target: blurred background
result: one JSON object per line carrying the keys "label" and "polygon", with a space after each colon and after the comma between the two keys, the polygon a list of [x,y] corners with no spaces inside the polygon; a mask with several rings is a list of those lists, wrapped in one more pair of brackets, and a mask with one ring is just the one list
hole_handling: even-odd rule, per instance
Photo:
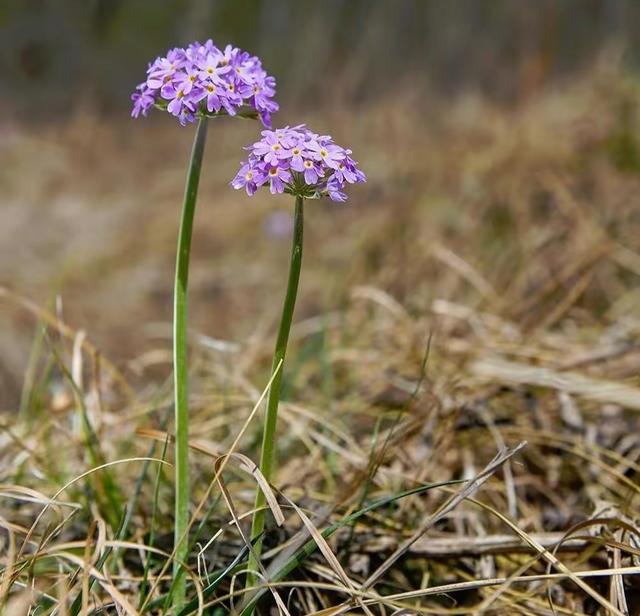
{"label": "blurred background", "polygon": [[410,93],[417,98],[428,92],[449,96],[470,90],[503,102],[519,102],[540,87],[587,68],[606,46],[623,47],[626,61],[634,65],[640,56],[637,43],[640,32],[640,5],[632,0],[538,0],[532,3],[515,0],[399,0],[394,2],[359,0],[173,0],[159,3],[153,0],[89,0],[80,3],[72,0],[4,0],[0,9],[2,78],[4,111],[50,119],[53,114],[69,114],[83,104],[98,112],[125,113],[129,92],[141,79],[146,63],[170,47],[211,37],[222,45],[228,41],[259,55],[272,73],[280,77],[279,94],[284,108],[297,104],[333,104],[363,102],[382,97],[395,98]]}
{"label": "blurred background", "polygon": [[[514,320],[526,332],[541,319],[554,328],[569,314],[579,321],[616,323],[637,309],[637,174],[640,169],[637,119],[640,4],[634,0],[322,0],[177,0],[162,2],[155,0],[3,0],[0,6],[0,283],[5,290],[0,318],[0,409],[17,405],[37,322],[18,298],[29,298],[89,336],[104,353],[124,365],[153,348],[168,353],[174,249],[185,170],[193,132],[159,111],[138,122],[129,118],[131,92],[144,77],[147,63],[171,47],[211,37],[219,46],[230,42],[260,56],[266,69],[278,79],[279,125],[304,122],[353,149],[370,181],[353,191],[347,206],[316,202],[308,206],[308,236],[298,316],[300,320],[345,307],[360,286],[381,289],[416,317],[431,318],[434,300],[455,301]],[[264,193],[251,199],[227,187],[243,155],[242,146],[253,141],[260,127],[250,122],[219,120],[210,129],[195,233],[191,312],[194,331],[242,345],[256,336],[271,337],[280,306],[289,251],[290,202]],[[565,311],[552,312],[568,289],[571,301]],[[610,240],[617,247],[613,261],[600,254]],[[163,354],[159,371],[170,369]]]}

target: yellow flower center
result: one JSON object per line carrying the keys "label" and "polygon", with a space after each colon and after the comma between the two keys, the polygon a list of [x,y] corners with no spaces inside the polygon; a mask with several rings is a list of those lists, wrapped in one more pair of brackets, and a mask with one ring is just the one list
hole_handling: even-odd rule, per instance
{"label": "yellow flower center", "polygon": [[271,146],[271,149],[274,151],[278,151],[282,148],[281,147],[280,145],[276,143]]}
{"label": "yellow flower center", "polygon": [[272,176],[276,176],[277,174],[277,168],[271,168],[269,171],[269,175]]}
{"label": "yellow flower center", "polygon": [[304,166],[307,168],[311,168],[313,167],[313,163],[312,162],[307,160],[307,161],[304,162]]}
{"label": "yellow flower center", "polygon": [[215,92],[215,87],[213,85],[209,85],[207,86],[207,90],[210,94],[211,93]]}
{"label": "yellow flower center", "polygon": [[292,154],[296,156],[298,156],[300,153],[300,149],[296,148],[295,148],[292,150]]}
{"label": "yellow flower center", "polygon": [[184,97],[184,93],[183,90],[179,90],[176,95],[178,99],[182,99]]}
{"label": "yellow flower center", "polygon": [[235,87],[234,84],[229,84],[228,87],[229,91],[233,92],[235,91]]}
{"label": "yellow flower center", "polygon": [[324,158],[328,155],[328,151],[324,148],[320,150],[320,154],[322,158]]}
{"label": "yellow flower center", "polygon": [[250,171],[245,175],[245,179],[248,181],[250,181],[253,177],[253,173],[254,172]]}

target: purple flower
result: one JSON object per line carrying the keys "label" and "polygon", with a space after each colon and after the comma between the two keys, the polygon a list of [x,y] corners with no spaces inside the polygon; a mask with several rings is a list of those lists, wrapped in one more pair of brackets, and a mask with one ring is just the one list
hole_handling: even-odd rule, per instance
{"label": "purple flower", "polygon": [[303,174],[304,180],[307,185],[313,185],[317,184],[319,180],[324,174],[322,167],[317,163],[310,159],[303,160]]}
{"label": "purple flower", "polygon": [[179,48],[176,48],[169,51],[166,57],[159,57],[151,64],[148,70],[147,86],[154,89],[158,89],[175,75],[176,72],[185,66],[186,56],[185,51]]}
{"label": "purple flower", "polygon": [[222,54],[213,51],[196,61],[196,65],[200,71],[200,76],[203,81],[211,81],[218,84],[222,84],[224,79],[224,75],[232,69],[227,65],[219,64],[222,58]]}
{"label": "purple flower", "polygon": [[292,177],[289,171],[279,166],[268,167],[267,173],[267,177],[270,182],[270,191],[272,194],[283,193],[287,183],[291,182]]}
{"label": "purple flower", "polygon": [[251,196],[256,192],[258,186],[256,182],[260,180],[264,181],[264,173],[257,174],[255,169],[254,171],[249,164],[244,164],[241,168],[231,184],[236,189],[245,188],[248,195]]}
{"label": "purple flower", "polygon": [[148,111],[154,105],[154,96],[145,90],[143,90],[134,92],[131,96],[131,100],[133,101],[133,107],[131,115],[132,117],[136,118],[140,115],[146,116]]}
{"label": "purple flower", "polygon": [[258,110],[259,114],[264,125],[270,128],[271,124],[270,115],[278,110],[278,104],[272,99],[275,95],[275,79],[261,70],[256,73],[255,80],[252,84],[245,84],[241,86],[240,92],[244,98],[249,100],[249,104]]}
{"label": "purple flower", "polygon": [[206,108],[209,113],[219,112],[222,107],[224,97],[221,85],[213,83],[213,81],[207,81],[203,86],[195,98],[196,102],[200,102],[201,100],[206,99]]}
{"label": "purple flower", "polygon": [[327,183],[327,188],[328,194],[331,200],[338,202],[343,202],[347,200],[347,195],[342,191],[343,185],[334,175]]}
{"label": "purple flower", "polygon": [[132,117],[145,116],[153,105],[165,110],[179,119],[181,123],[192,122],[200,116],[219,114],[235,115],[243,108],[252,110],[267,128],[271,126],[271,114],[276,112],[279,107],[275,100],[275,79],[264,72],[260,59],[228,44],[222,52],[210,39],[203,44],[195,42],[184,48],[175,48],[168,51],[166,56],[157,58],[149,64],[146,80],[138,86],[132,97],[133,104]]}
{"label": "purple flower", "polygon": [[292,146],[290,150],[286,150],[286,157],[290,158],[290,165],[293,170],[300,172],[305,172],[305,162],[304,157],[307,153],[304,143],[305,142],[301,140],[300,142],[296,143]]}
{"label": "purple flower", "polygon": [[188,106],[183,106],[180,112],[177,116],[179,120],[181,125],[184,126],[188,123],[191,123],[195,121],[195,115],[193,111]]}
{"label": "purple flower", "polygon": [[346,154],[344,149],[332,144],[328,142],[326,138],[322,138],[322,141],[318,140],[315,140],[310,143],[308,149],[316,160],[321,161],[329,167],[333,169],[337,169],[341,161],[345,158]]}
{"label": "purple flower", "polygon": [[249,195],[254,194],[258,187],[268,183],[272,194],[286,192],[307,198],[316,198],[327,196],[334,201],[342,202],[347,199],[344,189],[347,184],[361,183],[367,181],[364,173],[358,169],[357,164],[351,157],[351,151],[336,145],[330,136],[319,136],[302,125],[291,128],[287,126],[281,129],[261,131],[261,139],[246,148],[250,153],[247,161],[243,164],[230,186],[237,189],[245,188]]}
{"label": "purple flower", "polygon": [[280,158],[286,158],[286,151],[277,134],[272,131],[262,131],[263,139],[253,144],[253,154],[261,157],[267,163],[276,166]]}
{"label": "purple flower", "polygon": [[335,177],[342,182],[354,183],[367,181],[364,173],[357,168],[355,161],[348,156],[352,152],[347,149],[345,159],[340,162],[335,172]]}
{"label": "purple flower", "polygon": [[237,112],[237,108],[241,107],[243,99],[237,88],[236,84],[232,82],[226,82],[223,87],[224,95],[221,99],[222,104],[229,115],[234,116]]}
{"label": "purple flower", "polygon": [[224,52],[221,52],[221,64],[231,66],[233,66],[236,59],[240,50],[236,48],[234,48],[229,44],[225,47]]}
{"label": "purple flower", "polygon": [[189,93],[192,89],[187,85],[187,81],[183,80],[176,82],[170,82],[164,85],[161,90],[161,97],[169,101],[167,107],[167,111],[178,118],[185,107],[191,112],[196,111],[192,102],[192,97],[188,96],[188,92],[185,92],[184,88],[189,87]]}
{"label": "purple flower", "polygon": [[195,86],[196,88],[201,86],[201,80],[199,80],[199,71],[192,67],[190,67],[184,72],[180,72],[176,74],[173,80],[174,87],[181,89],[185,94],[189,94]]}

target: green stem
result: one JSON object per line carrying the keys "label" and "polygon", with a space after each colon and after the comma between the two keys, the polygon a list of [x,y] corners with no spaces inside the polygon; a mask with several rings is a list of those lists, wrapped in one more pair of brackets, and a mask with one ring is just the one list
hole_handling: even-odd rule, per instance
{"label": "green stem", "polygon": [[[282,313],[272,364],[272,373],[278,369],[269,391],[263,435],[260,464],[260,469],[267,482],[271,482],[276,462],[276,441],[275,436],[284,362],[296,299],[302,260],[303,238],[303,197],[296,196],[293,238],[288,283]],[[251,557],[249,563],[249,571],[254,572],[258,569],[257,560],[261,554],[266,513],[266,499],[263,492],[259,488],[256,492],[255,511],[253,516],[251,537],[254,542],[254,550],[255,558]],[[255,576],[250,574],[248,578],[248,583],[253,585]]]}
{"label": "green stem", "polygon": [[188,375],[187,352],[187,316],[188,308],[187,297],[189,264],[193,224],[201,167],[207,132],[207,118],[201,118],[198,123],[187,176],[177,249],[174,298],[173,347],[175,403],[175,526],[174,543],[176,562],[174,566],[174,576],[179,578],[174,591],[173,603],[176,613],[185,601],[185,577],[178,562],[186,562],[188,554],[188,542],[186,537],[188,530],[190,494],[188,460]]}

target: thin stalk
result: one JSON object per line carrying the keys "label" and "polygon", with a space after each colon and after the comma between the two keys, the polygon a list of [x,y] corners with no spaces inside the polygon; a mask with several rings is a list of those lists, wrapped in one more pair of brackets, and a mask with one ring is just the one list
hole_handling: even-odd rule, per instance
{"label": "thin stalk", "polygon": [[[188,460],[188,375],[187,352],[188,279],[193,223],[201,168],[207,129],[207,118],[201,118],[198,123],[192,151],[186,182],[177,248],[174,299],[173,345],[175,407],[175,524],[174,543],[176,554],[176,562],[174,566],[174,576],[178,576],[180,571],[180,562],[186,562],[188,554],[188,543],[186,536],[188,531],[190,494]],[[176,586],[173,603],[176,613],[183,604],[185,597],[185,575],[180,575],[181,579]]]}
{"label": "thin stalk", "polygon": [[[303,241],[303,209],[304,199],[296,195],[292,248],[287,288],[282,313],[272,364],[272,374],[277,370],[269,390],[261,450],[260,469],[267,482],[271,481],[276,463],[276,440],[275,436],[284,362],[296,299],[302,261]],[[256,492],[255,511],[253,516],[251,537],[254,544],[254,550],[249,562],[249,572],[257,572],[258,565],[256,560],[261,556],[266,513],[266,499],[260,488]],[[250,574],[247,579],[250,586],[254,583],[254,575]]]}

